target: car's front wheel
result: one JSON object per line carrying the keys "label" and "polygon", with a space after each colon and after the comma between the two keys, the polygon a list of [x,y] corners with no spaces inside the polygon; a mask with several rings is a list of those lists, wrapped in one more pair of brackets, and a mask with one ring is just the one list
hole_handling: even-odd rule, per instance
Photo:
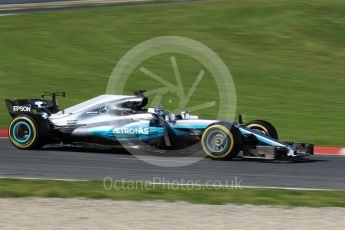
{"label": "car's front wheel", "polygon": [[237,156],[240,150],[240,145],[241,135],[239,130],[231,123],[223,122],[219,122],[209,126],[203,133],[201,139],[201,144],[206,155],[212,159],[224,160],[228,160],[233,158]]}
{"label": "car's front wheel", "polygon": [[27,116],[29,115],[21,115],[14,118],[10,124],[9,129],[9,138],[11,143],[16,147],[23,150],[37,149],[41,147],[45,144],[48,137],[49,131],[49,127],[48,122],[41,117],[37,115]]}

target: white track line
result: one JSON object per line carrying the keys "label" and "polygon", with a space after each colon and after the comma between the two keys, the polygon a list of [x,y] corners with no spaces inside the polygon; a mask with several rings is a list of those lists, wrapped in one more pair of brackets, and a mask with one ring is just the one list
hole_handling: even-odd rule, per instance
{"label": "white track line", "polygon": [[[203,187],[216,188],[222,188],[227,189],[225,188],[234,189],[267,189],[275,189],[305,191],[345,191],[344,189],[328,189],[314,188],[310,188],[286,187],[264,186],[244,186],[240,185],[236,187],[235,187],[231,185],[222,185],[202,184],[198,184],[170,183],[160,183],[142,180],[114,180],[114,183],[122,182],[129,183],[133,183],[144,182],[152,185],[181,186]],[[0,175],[0,179],[11,179],[32,180],[47,180],[58,181],[75,182],[79,182],[96,181],[98,180],[94,180],[72,179],[67,179],[61,178],[63,179],[55,178],[45,178],[23,177],[1,177]]]}
{"label": "white track line", "polygon": [[2,4],[0,5],[0,9],[5,11],[8,10],[26,10],[39,9],[50,8],[60,7],[81,6],[96,5],[111,4],[130,3],[134,3],[149,2],[149,0],[67,0],[64,1],[48,2],[31,3],[11,4]]}
{"label": "white track line", "polygon": [[0,14],[0,17],[9,16],[18,15],[16,14]]}
{"label": "white track line", "polygon": [[72,181],[76,182],[89,181],[93,181],[91,180],[74,179],[70,179],[62,178],[63,179],[55,178],[42,178],[26,177],[14,177],[0,176],[0,179],[13,179],[30,180],[45,180],[62,181],[69,181],[74,182]]}
{"label": "white track line", "polygon": [[[345,191],[345,190],[333,189],[310,188],[306,188],[290,187],[285,187],[265,186],[246,186],[238,185],[237,187],[233,185],[219,185],[195,184],[187,184],[169,183],[149,183],[154,185],[158,185],[185,186],[205,187],[216,188],[222,188],[239,189],[245,188],[252,189],[274,189],[293,190],[312,191]],[[134,182],[132,181],[124,181],[127,182]]]}

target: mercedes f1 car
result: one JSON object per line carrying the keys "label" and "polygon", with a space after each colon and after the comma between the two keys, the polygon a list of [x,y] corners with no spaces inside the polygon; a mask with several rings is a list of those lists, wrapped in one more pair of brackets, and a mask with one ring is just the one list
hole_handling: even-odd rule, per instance
{"label": "mercedes f1 car", "polygon": [[120,145],[124,143],[141,143],[163,149],[177,149],[196,144],[197,142],[201,143],[203,151],[207,156],[213,159],[229,160],[241,154],[244,158],[261,158],[266,159],[295,158],[313,155],[313,143],[296,143],[280,141],[276,130],[272,124],[263,120],[255,120],[243,125],[242,115],[238,122],[200,119],[184,111],[177,115],[171,114],[159,107],[145,109],[149,99],[144,95],[144,91],[136,91],[133,96],[117,95],[102,95],[65,109],[60,110],[57,103],[56,96],[65,96],[65,93],[43,93],[39,99],[5,100],[9,113],[13,119],[9,126],[9,139],[14,146],[21,150],[38,149],[49,144],[91,143],[105,145]]}

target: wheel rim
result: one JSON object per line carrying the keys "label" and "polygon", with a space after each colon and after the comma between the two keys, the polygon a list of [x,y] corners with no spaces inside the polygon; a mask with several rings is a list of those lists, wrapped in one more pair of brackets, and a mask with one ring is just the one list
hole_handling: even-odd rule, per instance
{"label": "wheel rim", "polygon": [[268,130],[263,126],[255,124],[251,124],[253,125],[248,125],[247,127],[262,134],[267,135],[268,135]]}
{"label": "wheel rim", "polygon": [[229,145],[229,139],[226,133],[220,130],[212,130],[207,136],[206,141],[206,145],[209,150],[214,154],[221,154],[225,151],[226,151]]}
{"label": "wheel rim", "polygon": [[254,131],[255,129],[255,131],[265,135],[267,135],[267,133],[263,130],[259,128],[253,128]]}
{"label": "wheel rim", "polygon": [[12,134],[13,138],[19,143],[24,144],[22,143],[27,143],[31,138],[32,130],[29,124],[23,121],[16,123],[14,127],[13,126]]}

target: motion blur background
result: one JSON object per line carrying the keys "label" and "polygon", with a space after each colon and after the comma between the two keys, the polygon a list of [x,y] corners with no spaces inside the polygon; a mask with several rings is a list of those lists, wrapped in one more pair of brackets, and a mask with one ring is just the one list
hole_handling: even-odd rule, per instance
{"label": "motion blur background", "polygon": [[[248,119],[261,118],[271,121],[279,129],[281,139],[286,140],[311,141],[319,145],[343,146],[345,142],[344,130],[345,116],[345,42],[345,2],[340,0],[317,1],[253,0],[219,0],[215,1],[196,1],[180,3],[151,4],[49,12],[32,13],[0,17],[0,100],[7,98],[34,98],[39,96],[42,91],[66,91],[68,97],[60,100],[60,107],[66,107],[105,93],[108,79],[115,65],[125,53],[138,43],[157,36],[182,36],[194,39],[206,45],[217,53],[224,61],[232,73],[237,89],[237,113],[246,113]],[[201,67],[194,61],[182,56],[176,56],[185,86],[191,85]],[[148,60],[144,66],[167,79],[174,78],[168,55]],[[218,95],[210,76],[200,86],[191,103],[207,100]],[[155,86],[138,72],[134,72],[127,85],[127,94],[138,88],[150,89]],[[3,102],[0,103],[0,127],[5,128],[10,120]],[[212,118],[219,111],[213,110],[199,112],[200,117]],[[163,105],[169,110],[169,102]]]}

